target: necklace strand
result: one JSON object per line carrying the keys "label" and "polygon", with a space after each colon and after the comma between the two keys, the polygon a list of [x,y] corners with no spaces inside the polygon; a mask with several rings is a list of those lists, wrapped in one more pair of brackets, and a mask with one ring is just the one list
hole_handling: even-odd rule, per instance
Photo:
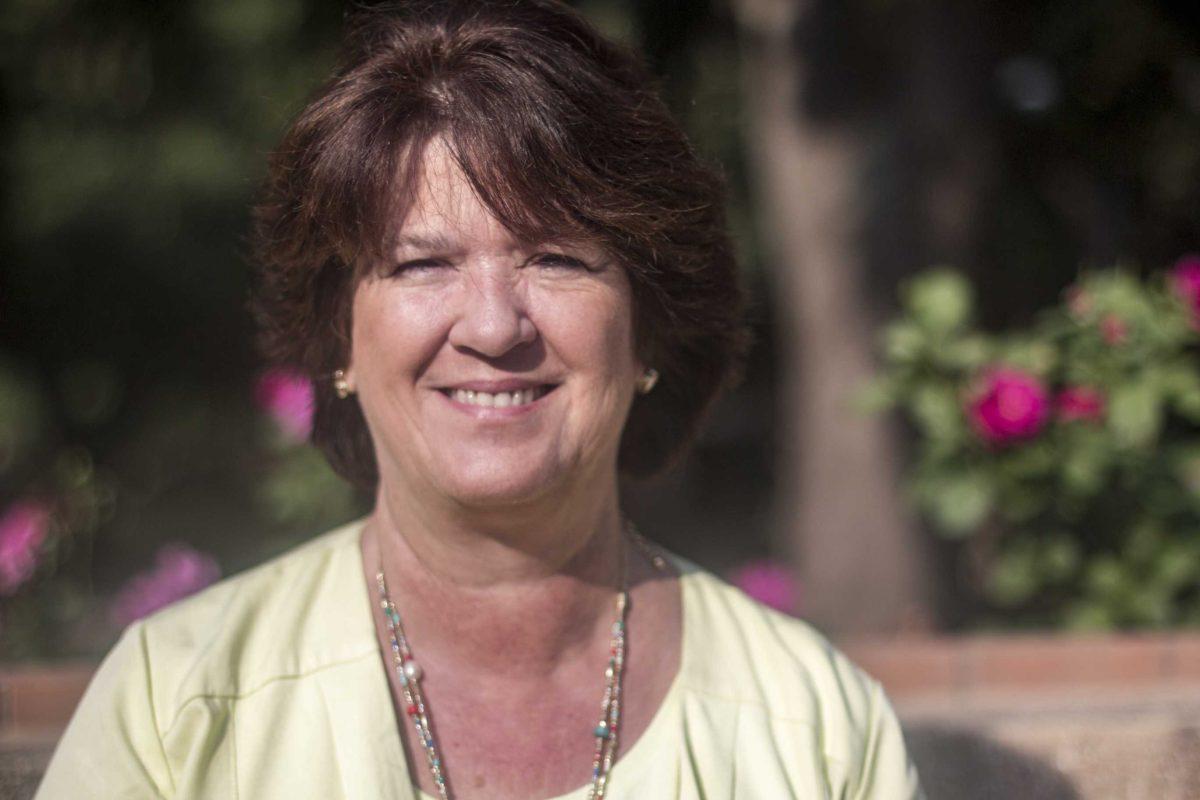
{"label": "necklace strand", "polygon": [[[392,662],[400,684],[406,706],[404,714],[411,719],[417,739],[421,746],[435,787],[441,800],[449,800],[450,792],[445,770],[432,728],[430,714],[421,689],[422,669],[414,658],[398,612],[389,594],[382,568],[376,575],[380,606],[389,635]],[[622,547],[621,585],[616,602],[617,615],[611,629],[611,640],[599,721],[592,733],[596,741],[592,766],[592,783],[587,800],[604,800],[608,776],[617,754],[625,648],[628,593],[629,547]],[[634,528],[631,521],[626,520],[625,529],[630,541],[647,555],[656,569],[664,569],[663,559]]]}

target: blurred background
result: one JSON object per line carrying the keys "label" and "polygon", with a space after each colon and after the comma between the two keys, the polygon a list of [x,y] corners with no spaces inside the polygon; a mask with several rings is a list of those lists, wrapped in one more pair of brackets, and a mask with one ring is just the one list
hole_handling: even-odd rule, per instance
{"label": "blurred background", "polygon": [[[669,476],[625,491],[628,511],[648,536],[835,634],[996,629],[1089,630],[1200,627],[1200,258],[1200,87],[1200,5],[1116,0],[1053,3],[874,0],[595,0],[575,4],[600,27],[643,53],[699,150],[726,171],[757,338],[745,384],[723,400],[687,463]],[[331,66],[344,6],[327,0],[8,0],[0,14],[0,159],[0,661],[97,656],[129,620],[365,512],[369,501],[343,486],[306,445],[308,386],[256,358],[248,305],[247,215],[272,145]]]}

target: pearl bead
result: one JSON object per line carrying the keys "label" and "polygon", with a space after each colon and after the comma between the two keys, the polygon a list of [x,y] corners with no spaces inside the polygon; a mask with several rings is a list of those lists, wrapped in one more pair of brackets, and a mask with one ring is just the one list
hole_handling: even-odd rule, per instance
{"label": "pearl bead", "polygon": [[405,662],[403,669],[404,674],[406,678],[412,681],[416,681],[422,679],[422,670],[418,663],[410,659]]}

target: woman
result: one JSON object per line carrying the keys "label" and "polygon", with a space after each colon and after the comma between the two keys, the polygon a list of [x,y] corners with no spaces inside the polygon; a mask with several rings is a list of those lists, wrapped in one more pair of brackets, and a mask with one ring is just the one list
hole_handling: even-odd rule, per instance
{"label": "woman", "polygon": [[697,568],[646,543],[622,520],[617,475],[652,475],[679,456],[713,398],[736,370],[744,345],[735,263],[724,226],[720,181],[697,159],[632,59],[552,0],[496,1],[405,3],[352,18],[340,68],[295,122],[275,155],[257,230],[258,310],[271,356],[308,371],[317,385],[314,440],[341,474],[375,492],[373,514],[130,627],[98,672],[49,767],[38,798],[629,798],[908,798],[920,795],[897,722],[879,687],[805,624],[770,611]]}

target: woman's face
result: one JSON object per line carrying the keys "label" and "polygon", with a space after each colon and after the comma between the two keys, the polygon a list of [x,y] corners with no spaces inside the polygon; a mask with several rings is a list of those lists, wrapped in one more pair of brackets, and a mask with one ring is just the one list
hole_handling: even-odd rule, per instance
{"label": "woman's face", "polygon": [[347,377],[355,388],[371,433],[384,486],[399,484],[408,492],[433,492],[469,505],[498,505],[530,500],[572,483],[591,482],[600,490],[615,473],[618,444],[642,367],[634,355],[630,285],[624,270],[596,247],[519,242],[482,206],[440,139],[427,147],[417,198],[398,232],[392,260],[361,281],[353,297],[351,357]]}

